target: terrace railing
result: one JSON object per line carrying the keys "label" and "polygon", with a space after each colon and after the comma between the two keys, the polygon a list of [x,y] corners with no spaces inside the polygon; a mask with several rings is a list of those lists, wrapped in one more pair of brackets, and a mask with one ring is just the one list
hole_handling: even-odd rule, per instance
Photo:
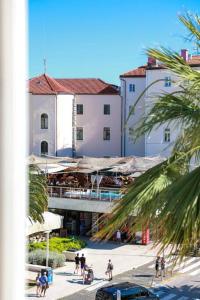
{"label": "terrace railing", "polygon": [[109,201],[114,201],[119,199],[122,198],[122,194],[116,189],[108,189],[104,188],[98,189],[92,189],[76,188],[70,187],[52,186],[48,186],[48,193],[50,197],[63,198],[92,200]]}

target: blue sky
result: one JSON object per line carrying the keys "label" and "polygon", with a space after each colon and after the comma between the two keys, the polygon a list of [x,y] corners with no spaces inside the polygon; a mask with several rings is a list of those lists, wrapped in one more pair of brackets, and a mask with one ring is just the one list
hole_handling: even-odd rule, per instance
{"label": "blue sky", "polygon": [[91,77],[100,78],[109,82],[119,84],[119,75],[140,65],[146,62],[145,52],[145,48],[150,47],[157,47],[161,45],[177,50],[190,47],[191,52],[195,50],[184,39],[186,32],[180,23],[177,18],[178,14],[188,11],[199,12],[199,0],[170,0],[166,1],[162,0],[29,0],[29,76],[32,77],[44,73],[43,58],[45,57],[47,61],[47,72],[50,76],[57,77],[86,78]]}

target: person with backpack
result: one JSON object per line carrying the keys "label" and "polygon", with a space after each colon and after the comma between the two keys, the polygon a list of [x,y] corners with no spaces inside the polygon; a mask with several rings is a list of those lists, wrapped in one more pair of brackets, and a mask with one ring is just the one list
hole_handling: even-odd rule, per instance
{"label": "person with backpack", "polygon": [[164,277],[165,277],[165,260],[163,256],[161,259],[160,266],[161,264],[161,276]]}
{"label": "person with backpack", "polygon": [[155,264],[156,278],[158,278],[161,274],[160,273],[160,268],[161,270],[160,266],[161,268],[160,263],[160,256],[157,256]]}
{"label": "person with backpack", "polygon": [[44,274],[40,276],[39,280],[41,289],[41,292],[40,297],[42,297],[42,293],[43,293],[43,297],[45,297],[46,290],[49,286],[48,283],[48,279],[45,271]]}
{"label": "person with backpack", "polygon": [[106,272],[106,275],[108,275],[108,279],[109,281],[113,279],[112,278],[113,265],[110,259],[109,259]]}

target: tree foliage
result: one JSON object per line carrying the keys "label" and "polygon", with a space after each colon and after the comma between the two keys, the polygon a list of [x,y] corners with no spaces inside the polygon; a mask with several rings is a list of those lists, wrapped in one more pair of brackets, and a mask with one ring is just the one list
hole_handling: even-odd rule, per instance
{"label": "tree foliage", "polygon": [[[155,97],[153,106],[148,109],[148,113],[144,116],[133,130],[136,139],[145,134],[147,135],[164,124],[171,124],[179,129],[180,134],[174,144],[171,156],[163,162],[149,170],[134,181],[123,198],[115,207],[106,225],[96,236],[96,238],[109,238],[117,229],[122,228],[128,222],[132,232],[136,232],[138,225],[141,229],[151,225],[154,236],[155,242],[160,245],[160,249],[167,247],[171,247],[171,251],[179,250],[182,258],[192,247],[195,247],[200,240],[200,168],[199,164],[200,160],[200,72],[191,67],[179,54],[171,50],[162,47],[159,49],[148,49],[146,54],[158,60],[165,67],[177,75],[178,80],[175,84],[179,87],[177,91],[172,93],[163,93]],[[189,38],[199,46],[200,34],[200,17],[186,14],[178,19],[185,25],[189,33]],[[141,99],[141,95],[136,102],[136,106]],[[130,114],[134,114],[135,108],[134,106]],[[128,218],[131,215],[135,217]]]}
{"label": "tree foliage", "polygon": [[41,172],[38,167],[34,165],[30,165],[29,168],[29,213],[28,213],[30,221],[37,221],[41,223],[44,222],[43,215],[44,211],[47,210],[48,204],[47,184],[45,175],[41,173]]}

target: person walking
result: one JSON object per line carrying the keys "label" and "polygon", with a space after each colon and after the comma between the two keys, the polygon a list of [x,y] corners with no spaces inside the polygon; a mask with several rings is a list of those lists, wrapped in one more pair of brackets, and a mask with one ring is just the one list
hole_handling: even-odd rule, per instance
{"label": "person walking", "polygon": [[164,257],[162,257],[160,262],[161,268],[161,276],[164,277],[165,277],[165,261]]}
{"label": "person walking", "polygon": [[40,277],[40,273],[38,273],[36,277],[36,292],[37,298],[40,294],[40,283],[39,279]]}
{"label": "person walking", "polygon": [[77,255],[75,257],[75,267],[74,274],[77,273],[78,275],[80,260],[79,253],[77,253]]}
{"label": "person walking", "polygon": [[110,259],[109,260],[107,266],[106,275],[108,275],[108,279],[109,281],[112,280],[113,273],[112,275],[113,269],[113,265]]}
{"label": "person walking", "polygon": [[42,293],[43,293],[43,297],[45,297],[46,290],[49,286],[48,285],[48,279],[46,274],[48,273],[44,272],[44,274],[40,276],[39,280],[41,289],[40,297],[42,297]]}
{"label": "person walking", "polygon": [[155,264],[156,276],[157,279],[160,274],[160,256],[157,256]]}
{"label": "person walking", "polygon": [[85,269],[86,259],[83,253],[82,256],[80,258],[81,272],[82,277],[85,272]]}
{"label": "person walking", "polygon": [[117,230],[116,235],[116,239],[120,244],[121,242],[121,234],[120,230]]}

